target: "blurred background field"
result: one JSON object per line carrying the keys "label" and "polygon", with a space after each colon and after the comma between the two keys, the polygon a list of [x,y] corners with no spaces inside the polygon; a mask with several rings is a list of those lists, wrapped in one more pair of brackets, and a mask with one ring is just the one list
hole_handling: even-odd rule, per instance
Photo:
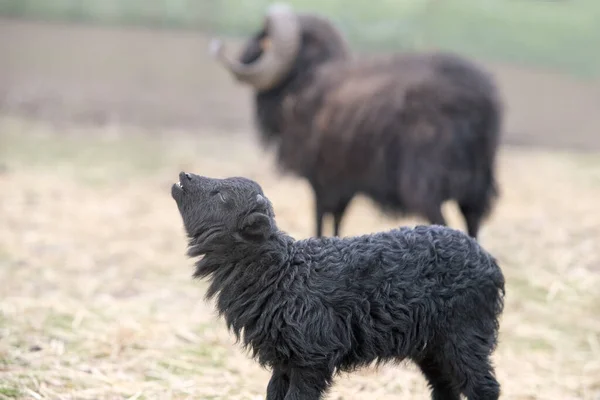
{"label": "blurred background field", "polygon": [[[192,262],[185,258],[185,236],[168,188],[182,169],[215,176],[245,175],[258,180],[274,203],[281,227],[300,239],[312,233],[312,197],[305,181],[277,175],[272,158],[259,146],[252,123],[251,92],[237,84],[206,55],[209,38],[223,35],[235,46],[261,23],[266,0],[0,0],[0,399],[262,399],[269,374],[246,357],[202,298],[205,284],[191,280]],[[482,230],[481,243],[499,258],[507,278],[507,307],[502,322],[501,343],[494,359],[506,400],[600,400],[600,210],[600,3],[594,0],[382,0],[374,2],[293,0],[295,8],[323,13],[337,23],[357,52],[445,49],[475,58],[494,73],[507,104],[507,114],[499,165],[502,194],[497,211]],[[386,367],[340,378],[329,399],[426,399],[427,391],[424,380],[412,366]],[[416,219],[393,220],[382,217],[369,202],[359,198],[351,207],[343,233],[351,235],[418,223]],[[453,205],[445,208],[452,226],[465,229]]]}
{"label": "blurred background field", "polygon": [[[593,76],[600,72],[600,54],[597,50],[600,39],[600,4],[593,0],[386,0],[374,2],[351,0],[293,0],[288,2],[299,10],[320,12],[335,21],[353,44],[364,49],[385,50],[423,46],[446,48],[493,60],[535,64],[539,66],[560,68],[580,75]],[[261,20],[264,9],[270,2],[266,0],[162,0],[158,1],[136,0],[3,0],[0,4],[0,11],[6,15],[61,21],[65,20],[90,23],[197,29],[229,34],[246,34],[252,31]]]}
{"label": "blurred background field", "polygon": [[[40,0],[1,0],[0,5],[0,50],[3,65],[0,77],[0,107],[8,112],[58,121],[114,122],[150,126],[218,126],[236,130],[247,129],[251,121],[247,89],[239,86],[207,56],[208,39],[218,35],[228,36],[233,45],[260,23],[267,1],[201,0],[170,1],[66,0],[48,2]],[[311,0],[290,2],[299,9],[319,12],[332,18],[348,37],[356,51],[368,53],[407,49],[440,49],[456,51],[479,60],[496,74],[507,101],[506,141],[513,144],[541,143],[588,150],[591,141],[597,148],[600,143],[597,136],[600,77],[600,6],[593,0],[546,1],[542,0],[479,1],[451,0],[379,1],[373,3]]]}

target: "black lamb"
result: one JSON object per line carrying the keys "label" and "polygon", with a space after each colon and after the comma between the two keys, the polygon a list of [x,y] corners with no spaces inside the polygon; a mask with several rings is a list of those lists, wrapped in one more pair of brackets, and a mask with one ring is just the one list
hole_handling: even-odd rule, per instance
{"label": "black lamb", "polygon": [[445,201],[456,200],[465,219],[469,235],[477,237],[482,221],[488,216],[499,193],[495,177],[495,164],[502,119],[502,106],[493,78],[478,65],[455,54],[441,53],[400,53],[381,56],[353,57],[342,36],[330,21],[317,15],[296,13],[289,7],[275,5],[268,10],[264,26],[248,40],[237,61],[227,58],[219,41],[212,42],[214,54],[238,80],[250,86],[255,91],[255,115],[264,143],[276,148],[279,166],[283,170],[306,179],[312,187],[315,197],[316,236],[322,236],[324,215],[333,216],[334,235],[338,237],[345,210],[357,194],[367,195],[386,212],[392,215],[413,214],[426,218],[432,224],[446,225],[441,207]]}
{"label": "black lamb", "polygon": [[458,400],[461,393],[471,400],[498,400],[500,389],[489,357],[495,348],[504,300],[504,277],[494,258],[472,238],[462,232],[441,226],[421,226],[347,238],[332,237],[295,240],[277,228],[272,205],[257,182],[241,177],[215,179],[181,172],[179,183],[173,185],[171,193],[178,206],[189,241],[189,257],[205,256],[196,263],[195,278],[210,277],[207,299],[216,298],[216,306],[228,326],[261,365],[272,368],[272,375],[267,388],[267,400],[320,400],[331,385],[336,372],[345,372],[377,362],[412,360],[419,366],[431,386],[433,399]]}

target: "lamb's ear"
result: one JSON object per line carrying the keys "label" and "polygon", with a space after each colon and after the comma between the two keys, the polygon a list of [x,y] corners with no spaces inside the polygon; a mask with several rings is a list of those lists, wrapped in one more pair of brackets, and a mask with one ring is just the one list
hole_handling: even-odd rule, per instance
{"label": "lamb's ear", "polygon": [[271,219],[266,213],[260,212],[255,212],[245,217],[245,218],[242,224],[241,231],[240,233],[242,237],[252,240],[259,240],[266,239],[272,232],[273,228]]}
{"label": "lamb's ear", "polygon": [[273,222],[272,218],[269,214],[270,206],[268,199],[260,194],[257,194],[255,199],[257,207],[257,211],[253,212],[244,219],[241,227],[241,236],[247,239],[254,240],[260,240],[265,239],[273,232]]}
{"label": "lamb's ear", "polygon": [[267,199],[263,196],[259,194],[257,194],[256,197],[256,203],[261,207],[267,208],[268,203]]}

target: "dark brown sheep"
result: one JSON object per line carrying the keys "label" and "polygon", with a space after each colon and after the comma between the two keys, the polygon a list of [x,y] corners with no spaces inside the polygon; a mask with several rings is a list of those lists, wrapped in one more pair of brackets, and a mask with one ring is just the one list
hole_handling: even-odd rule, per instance
{"label": "dark brown sheep", "polygon": [[444,53],[409,53],[359,58],[352,56],[344,39],[330,21],[317,15],[296,13],[286,6],[276,5],[269,8],[263,28],[248,40],[238,60],[227,58],[220,40],[211,42],[213,54],[238,80],[251,86],[255,91],[256,120],[265,144],[276,146],[281,170],[306,178],[314,190],[316,207],[316,236],[322,236],[322,220],[326,214],[333,214],[334,235],[338,235],[345,210],[355,195],[362,194],[371,198],[387,213],[399,215],[418,215],[426,218],[433,224],[446,225],[440,206],[447,200],[456,200],[465,219],[469,235],[477,237],[481,222],[489,213],[498,194],[494,170],[502,117],[502,107],[493,78],[476,65],[456,55]]}

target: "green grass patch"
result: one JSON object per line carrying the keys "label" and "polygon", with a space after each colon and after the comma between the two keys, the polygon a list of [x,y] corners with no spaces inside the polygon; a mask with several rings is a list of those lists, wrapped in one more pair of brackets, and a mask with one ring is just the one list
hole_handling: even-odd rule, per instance
{"label": "green grass patch", "polygon": [[46,318],[44,322],[45,326],[49,328],[53,328],[70,331],[72,330],[73,322],[74,318],[72,315],[63,313],[50,313]]}
{"label": "green grass patch", "polygon": [[0,399],[16,399],[20,398],[21,394],[21,391],[17,388],[6,386],[0,386]]}

